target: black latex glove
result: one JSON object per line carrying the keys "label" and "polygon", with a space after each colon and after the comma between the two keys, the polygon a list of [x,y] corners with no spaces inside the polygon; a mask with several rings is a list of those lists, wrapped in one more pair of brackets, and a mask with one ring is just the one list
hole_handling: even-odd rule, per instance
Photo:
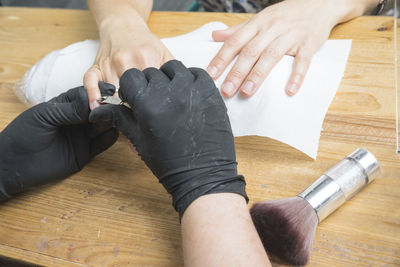
{"label": "black latex glove", "polygon": [[141,157],[161,183],[173,197],[173,205],[181,216],[190,203],[199,197],[206,194],[222,192],[239,193],[248,200],[245,191],[245,182],[243,176],[237,174],[237,165],[236,161],[233,136],[225,104],[213,81],[204,70],[196,68],[187,69],[180,61],[172,60],[163,65],[160,70],[153,68],[146,69],[142,72],[136,69],[131,69],[125,72],[120,80],[119,97],[130,105],[132,110],[124,106],[110,105],[104,105],[94,110],[90,115],[90,121],[94,122],[105,121],[111,121],[133,144]]}
{"label": "black latex glove", "polygon": [[[89,112],[88,96],[84,87],[76,87],[44,103],[39,104],[25,111],[12,121],[0,134],[0,202],[26,189],[37,185],[41,185],[54,180],[67,177],[80,170],[95,156],[110,147],[118,139],[118,130],[105,123],[92,124],[88,122]],[[113,85],[99,83],[102,93],[106,95],[111,95],[116,91]]]}

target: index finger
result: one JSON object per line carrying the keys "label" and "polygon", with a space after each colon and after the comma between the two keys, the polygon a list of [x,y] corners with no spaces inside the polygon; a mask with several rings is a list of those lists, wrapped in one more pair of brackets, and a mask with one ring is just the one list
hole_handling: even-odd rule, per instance
{"label": "index finger", "polygon": [[99,81],[103,81],[102,76],[100,69],[95,65],[94,65],[85,73],[83,81],[85,89],[86,89],[88,95],[89,101],[89,106],[91,110],[92,110],[100,106],[98,102],[97,103],[97,99],[101,97],[101,95],[100,90],[98,85]]}
{"label": "index finger", "polygon": [[217,54],[211,61],[207,69],[211,77],[214,79],[218,78],[243,47],[246,44],[257,34],[257,28],[251,21],[238,30],[237,32],[232,34],[224,43],[222,47]]}

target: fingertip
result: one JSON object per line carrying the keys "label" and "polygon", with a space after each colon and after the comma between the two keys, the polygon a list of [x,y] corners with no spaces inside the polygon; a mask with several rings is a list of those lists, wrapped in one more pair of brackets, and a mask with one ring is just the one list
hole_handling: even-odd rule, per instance
{"label": "fingertip", "polygon": [[212,32],[212,37],[214,41],[219,42],[224,42],[230,35],[226,33],[227,29],[225,30],[216,30]]}
{"label": "fingertip", "polygon": [[224,91],[220,90],[221,94],[224,98],[230,98],[233,96],[225,94]]}
{"label": "fingertip", "polygon": [[285,91],[288,96],[293,96],[298,92],[299,88],[299,86],[295,83],[289,82],[287,86]]}
{"label": "fingertip", "polygon": [[210,65],[209,65],[206,70],[210,76],[214,79],[217,77],[218,69],[217,67]]}
{"label": "fingertip", "polygon": [[90,110],[94,110],[94,109],[99,107],[100,105],[97,100],[102,96],[98,90],[93,91],[92,89],[92,91],[88,91],[89,104]]}
{"label": "fingertip", "polygon": [[224,96],[230,98],[228,97],[232,97],[236,92],[236,91],[235,87],[233,83],[229,81],[225,82],[224,82],[221,87],[221,91]]}
{"label": "fingertip", "polygon": [[241,95],[242,95],[246,97],[250,97],[253,96],[254,93],[249,93],[245,91],[240,90],[242,91],[240,91]]}
{"label": "fingertip", "polygon": [[254,95],[257,89],[257,88],[254,82],[250,81],[245,81],[240,89],[241,94],[247,97],[250,97]]}
{"label": "fingertip", "polygon": [[243,24],[244,23],[242,23],[220,30],[216,30],[212,32],[212,37],[214,41],[219,42],[224,42],[234,33],[239,29],[240,29]]}

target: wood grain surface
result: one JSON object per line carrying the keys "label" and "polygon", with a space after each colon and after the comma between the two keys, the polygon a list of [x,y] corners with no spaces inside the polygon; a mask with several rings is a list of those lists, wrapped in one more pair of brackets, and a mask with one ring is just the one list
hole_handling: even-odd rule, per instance
{"label": "wood grain surface", "polygon": [[[303,154],[284,144],[267,138],[255,137],[235,138],[240,172],[247,178],[247,190],[252,202],[294,196],[357,147],[367,148],[377,156],[382,168],[381,175],[353,199],[344,205],[319,225],[309,266],[400,266],[400,157],[395,154],[395,120],[393,46],[393,24],[391,18],[379,17],[362,17],[334,28],[331,38],[353,39],[353,45],[342,84],[325,118],[317,160],[313,161]],[[122,137],[114,146],[91,162],[83,171],[63,181],[32,190],[18,197],[0,205],[0,254],[38,264],[54,266],[183,266],[183,261],[178,217],[171,204],[171,199],[140,159],[129,150],[126,139]],[[0,131],[26,108],[13,94],[13,85],[29,67],[52,50],[62,48],[77,41],[99,38],[90,12],[83,11],[13,8],[0,8]],[[251,16],[213,13],[187,13],[153,12],[149,22],[150,28],[160,37],[174,36],[191,31],[205,23],[212,21],[221,21],[231,25],[241,22]],[[283,264],[273,258],[273,264],[277,266]]]}

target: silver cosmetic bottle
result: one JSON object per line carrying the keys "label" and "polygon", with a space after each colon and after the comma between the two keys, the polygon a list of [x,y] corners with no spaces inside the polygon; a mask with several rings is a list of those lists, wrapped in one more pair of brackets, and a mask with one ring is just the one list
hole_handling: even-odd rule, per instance
{"label": "silver cosmetic bottle", "polygon": [[380,171],[380,166],[374,155],[365,149],[358,148],[329,170],[297,196],[304,199],[312,206],[316,213],[320,222],[344,203],[351,198],[374,179]]}

